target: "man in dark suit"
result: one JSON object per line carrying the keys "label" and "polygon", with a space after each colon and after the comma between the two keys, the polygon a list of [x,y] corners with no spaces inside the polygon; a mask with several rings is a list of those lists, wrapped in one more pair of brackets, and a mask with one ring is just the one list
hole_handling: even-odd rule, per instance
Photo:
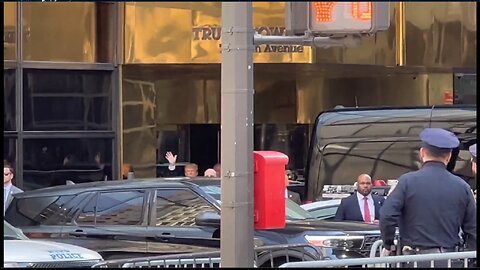
{"label": "man in dark suit", "polygon": [[[476,204],[470,186],[459,177],[452,174],[446,168],[452,155],[452,150],[458,147],[460,143],[457,137],[452,132],[439,128],[426,128],[419,134],[422,144],[419,155],[423,165],[418,171],[409,172],[399,177],[399,181],[395,189],[389,196],[381,210],[380,230],[384,246],[383,254],[388,256],[392,253],[396,228],[398,225],[400,237],[400,249],[403,255],[452,252],[457,250],[461,243],[459,232],[460,227],[465,236],[466,248],[476,251]],[[435,261],[434,267],[447,268],[447,260],[443,261]],[[419,262],[417,267],[430,267],[430,262]]]}
{"label": "man in dark suit", "polygon": [[346,198],[342,199],[341,203],[336,213],[334,220],[339,221],[347,220],[354,221],[362,221],[368,223],[372,223],[379,219],[380,208],[385,200],[383,196],[380,196],[371,194],[372,188],[372,182],[371,177],[367,174],[360,174],[357,179],[357,191],[353,194]]}
{"label": "man in dark suit", "polygon": [[9,205],[13,199],[13,194],[14,194],[23,192],[24,191],[17,187],[12,184],[12,181],[14,177],[14,171],[13,167],[9,164],[4,164],[4,214]]}

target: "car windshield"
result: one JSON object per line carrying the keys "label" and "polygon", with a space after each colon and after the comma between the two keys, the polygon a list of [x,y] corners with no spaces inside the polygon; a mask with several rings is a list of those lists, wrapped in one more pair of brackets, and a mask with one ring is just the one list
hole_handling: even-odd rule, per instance
{"label": "car windshield", "polygon": [[[316,218],[314,217],[307,211],[302,208],[297,204],[291,200],[290,199],[286,199],[286,219],[289,220],[299,220],[312,219]],[[200,188],[208,194],[212,196],[214,198],[220,203],[220,198],[221,190],[220,186],[216,185],[200,185]]]}
{"label": "car windshield", "polygon": [[4,220],[4,240],[26,240],[28,239],[23,233],[20,229],[14,227]]}

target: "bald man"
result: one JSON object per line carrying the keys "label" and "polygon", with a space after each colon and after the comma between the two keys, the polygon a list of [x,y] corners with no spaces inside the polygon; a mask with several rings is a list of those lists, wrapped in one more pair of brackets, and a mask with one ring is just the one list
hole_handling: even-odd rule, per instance
{"label": "bald man", "polygon": [[358,190],[353,194],[346,198],[342,199],[341,203],[336,213],[334,220],[337,221],[361,221],[367,223],[373,223],[379,220],[379,210],[385,200],[384,196],[379,196],[371,194],[372,188],[372,182],[371,177],[367,174],[362,174],[358,176],[356,184]]}

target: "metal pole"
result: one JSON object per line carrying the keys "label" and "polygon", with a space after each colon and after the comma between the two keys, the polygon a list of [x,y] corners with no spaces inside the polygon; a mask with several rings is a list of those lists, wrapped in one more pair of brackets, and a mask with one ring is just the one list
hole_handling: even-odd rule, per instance
{"label": "metal pole", "polygon": [[221,77],[221,166],[222,175],[221,186],[221,261],[222,267],[253,267],[254,256],[253,191],[253,64],[253,54],[254,50],[253,39],[254,30],[252,24],[252,2],[222,2],[222,30],[221,37],[222,41],[221,50],[222,54]]}
{"label": "metal pole", "polygon": [[349,36],[336,38],[330,37],[317,37],[308,35],[302,36],[264,36],[257,34],[254,37],[254,45],[267,44],[293,44],[307,46],[311,46],[319,48],[340,47],[358,47],[361,42],[361,37],[357,36]]}

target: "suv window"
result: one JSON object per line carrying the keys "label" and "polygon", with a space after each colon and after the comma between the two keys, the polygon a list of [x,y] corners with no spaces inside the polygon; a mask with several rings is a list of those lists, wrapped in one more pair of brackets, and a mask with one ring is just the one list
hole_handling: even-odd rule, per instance
{"label": "suv window", "polygon": [[195,226],[195,218],[197,214],[206,211],[217,211],[208,202],[198,195],[187,189],[158,189],[156,192],[156,226]]}
{"label": "suv window", "polygon": [[85,206],[77,219],[77,223],[81,224],[100,225],[138,225],[142,223],[143,215],[143,209],[145,197],[145,191],[139,190],[133,190],[129,191],[101,192]]}
{"label": "suv window", "polygon": [[66,195],[64,196],[48,196],[32,198],[23,198],[14,200],[6,215],[6,219],[14,226],[50,225],[62,225],[65,221],[66,210],[65,206],[75,195]]}

